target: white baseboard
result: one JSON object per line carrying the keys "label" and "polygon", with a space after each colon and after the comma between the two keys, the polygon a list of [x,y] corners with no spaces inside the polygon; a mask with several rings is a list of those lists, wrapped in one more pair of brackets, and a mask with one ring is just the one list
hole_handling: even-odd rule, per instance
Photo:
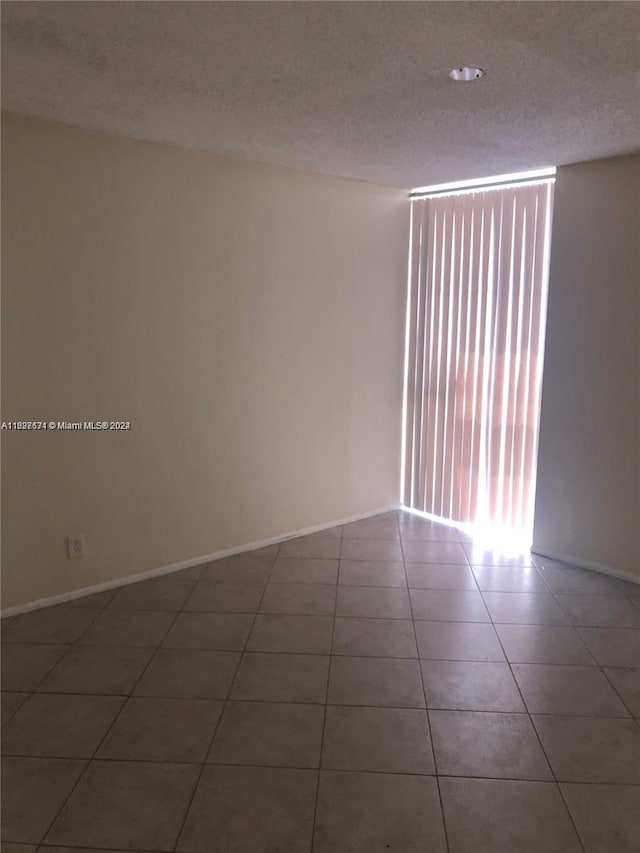
{"label": "white baseboard", "polygon": [[0,614],[0,618],[3,618],[63,603],[94,594],[178,571],[222,558],[239,554],[282,542],[292,538],[306,535],[399,509],[401,504],[396,503],[372,511],[340,519],[239,546],[229,548],[192,558],[139,573],[108,581],[57,595],[36,600],[4,609]]}
{"label": "white baseboard", "polygon": [[624,580],[631,583],[640,584],[640,577],[636,575],[601,564],[546,549],[542,550],[532,546],[531,550],[533,554],[593,571],[618,579]]}

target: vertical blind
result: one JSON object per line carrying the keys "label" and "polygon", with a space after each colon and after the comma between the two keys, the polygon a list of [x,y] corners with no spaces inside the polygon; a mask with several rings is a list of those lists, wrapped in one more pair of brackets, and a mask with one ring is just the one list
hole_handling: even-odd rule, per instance
{"label": "vertical blind", "polygon": [[532,525],[540,405],[551,207],[553,182],[544,182],[449,195],[412,201],[411,259],[407,327],[403,501],[410,508],[466,524],[528,531]]}

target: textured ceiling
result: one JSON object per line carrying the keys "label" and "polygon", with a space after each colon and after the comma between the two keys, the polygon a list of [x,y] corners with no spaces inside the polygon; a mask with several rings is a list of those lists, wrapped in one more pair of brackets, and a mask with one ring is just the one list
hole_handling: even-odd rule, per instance
{"label": "textured ceiling", "polygon": [[[227,153],[273,163],[405,188],[606,156],[640,149],[640,3],[628,2],[6,2],[2,3],[3,107],[9,110],[123,135]],[[487,77],[467,84],[450,81],[448,70],[461,64],[482,66]]]}

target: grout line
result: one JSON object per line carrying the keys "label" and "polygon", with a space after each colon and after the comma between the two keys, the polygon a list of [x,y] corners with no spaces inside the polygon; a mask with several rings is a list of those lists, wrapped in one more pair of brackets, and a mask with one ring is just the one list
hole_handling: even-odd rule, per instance
{"label": "grout line", "polygon": [[[493,781],[504,781],[529,782],[534,784],[542,782],[549,784],[554,784],[546,780],[535,780],[513,779],[481,776],[471,777],[459,777],[446,774],[442,774],[442,778],[462,778]],[[72,850],[86,850],[85,846],[66,843],[56,844],[56,848]],[[605,783],[611,785],[622,787],[637,787],[637,785],[626,783]],[[131,853],[127,848],[115,847],[110,847],[109,850],[125,853]],[[578,782],[570,781],[562,784],[583,785],[600,784],[602,783],[592,783]],[[379,773],[379,771],[360,771],[338,770],[334,772],[356,773],[365,772]],[[153,848],[138,848],[143,853],[157,853],[157,850]],[[397,774],[393,773],[389,775],[403,775],[422,776],[425,778],[434,778],[428,774]],[[26,846],[39,846],[30,844],[23,842],[12,842],[9,838],[3,839],[8,843],[23,844]],[[237,766],[262,768],[266,765],[226,765],[229,766]],[[300,768],[284,767],[280,769],[301,769],[305,770],[314,769],[309,767]],[[44,850],[46,846],[40,845],[38,850]]]}
{"label": "grout line", "polygon": [[[329,689],[331,670],[331,660],[333,649],[337,603],[338,586],[336,584],[336,594],[334,598],[334,604],[328,660],[322,730],[318,765],[316,791],[310,842],[310,851],[313,853],[315,842],[316,828],[318,813],[322,763],[324,747],[324,742],[326,730]],[[341,528],[340,543],[339,554],[342,550],[342,545],[344,528]],[[339,560],[338,569],[338,575],[337,579],[339,582],[339,577],[341,562]]]}
{"label": "grout line", "polygon": [[[40,839],[39,845],[43,844],[52,828],[68,802],[93,763],[97,753],[118,719],[129,698],[131,697],[135,688],[157,654],[158,648],[157,646],[138,676],[134,681],[128,694],[122,694],[123,701],[118,711],[96,746],[92,754],[88,759],[84,759],[86,762],[85,766],[79,775],[75,783],[62,803]],[[180,611],[177,611],[173,619],[167,628],[167,633],[174,623]],[[85,632],[83,631],[71,648],[76,647]],[[60,661],[60,663],[71,650],[70,648]],[[92,620],[92,626],[95,620]]]}
{"label": "grout line", "polygon": [[[512,679],[517,689],[528,717],[530,726],[534,733],[553,779],[556,787],[565,806],[565,809],[572,825],[577,839],[583,853],[587,853],[579,831],[556,775],[554,768],[545,748],[523,694],[519,683],[513,671],[512,664],[509,660],[498,632],[495,627],[495,623],[489,612],[492,624],[499,643],[502,649]],[[482,590],[481,595],[486,604]]]}
{"label": "grout line", "polygon": [[[551,593],[557,605],[565,615],[570,625],[575,628],[588,627],[599,627],[607,629],[617,629],[620,627],[625,627],[631,630],[637,630],[640,626],[640,615],[636,613],[636,624],[627,626],[605,625],[586,625],[572,622],[570,614],[563,605],[563,600],[567,598],[578,599],[588,597],[614,601],[619,600],[616,596],[584,593],[580,594],[570,593],[561,593],[552,591]],[[626,604],[630,604],[632,610],[636,611],[635,607],[629,603],[625,596],[621,592],[622,600]],[[559,598],[563,595],[563,599]]]}
{"label": "grout line", "polygon": [[[57,695],[61,696],[118,698],[123,699],[133,698],[199,702],[275,704],[293,704],[309,706],[319,706],[326,705],[342,708],[361,708],[397,710],[425,710],[425,705],[384,705],[361,702],[354,703],[334,702],[314,702],[301,700],[265,699],[218,699],[207,697],[193,697],[152,694],[138,694],[130,697],[126,694],[64,693],[53,693],[43,692],[36,695],[41,696]],[[504,711],[462,707],[437,706],[429,709],[435,712],[446,712],[519,716],[527,716],[529,711]],[[640,717],[612,716],[542,712],[532,714],[537,717],[558,717],[591,720],[628,721],[640,720]],[[20,757],[45,757],[56,758],[64,756],[25,754]],[[399,659],[405,661],[420,663],[416,659]],[[471,663],[484,663],[475,661],[463,661]],[[383,658],[380,660],[395,660],[388,658]],[[79,756],[67,756],[72,759]],[[135,759],[145,761],[148,759]]]}
{"label": "grout line", "polygon": [[[423,772],[349,768],[345,767],[322,767],[307,765],[240,763],[232,763],[228,762],[207,762],[206,766],[212,768],[224,767],[231,768],[249,768],[263,770],[328,771],[349,774],[371,774],[381,776],[416,776],[431,779],[461,779],[518,782],[543,783],[556,786],[556,779],[528,776],[492,776],[484,774],[428,773]],[[195,761],[177,761],[118,759],[97,759],[95,763],[122,764],[142,764],[198,767],[200,762]],[[640,789],[640,782],[601,782],[566,780],[560,779],[557,784],[565,784],[589,786],[611,786]],[[87,849],[85,845],[62,845],[58,843],[52,845],[40,843],[46,847],[73,846],[81,846],[83,850]],[[12,843],[30,846],[39,846],[33,842],[13,841]],[[81,760],[55,757],[52,761]],[[28,759],[36,758],[32,756],[24,756]],[[118,849],[110,846],[108,850]],[[11,841],[7,837],[3,841]],[[88,848],[92,850],[103,848]]]}
{"label": "grout line", "polygon": [[24,698],[22,700],[9,714],[1,723],[1,728],[3,728],[12,720],[15,715],[23,706],[26,702],[33,694],[26,691],[1,691],[0,696],[4,693],[9,694],[24,694]]}
{"label": "grout line", "polygon": [[173,848],[174,852],[178,845],[206,767],[215,765],[209,764],[208,758],[223,718],[239,671],[244,658],[249,640],[259,613],[260,607],[266,592],[280,549],[280,544],[277,544],[276,550],[272,559],[269,573],[264,583],[262,593],[246,637],[243,649],[238,656],[238,661],[233,675],[230,681],[221,711],[205,752],[203,760],[200,764],[200,771],[195,782],[192,793],[177,831]]}
{"label": "grout line", "polygon": [[[15,715],[19,709],[23,707],[31,698],[35,693],[40,692],[39,688],[53,671],[74,647],[104,611],[105,608],[95,608],[96,614],[94,618],[89,622],[72,643],[31,644],[34,645],[43,645],[47,646],[51,645],[64,646],[68,646],[60,657],[50,666],[42,677],[30,691],[7,691],[10,692],[25,692],[28,694],[23,701],[13,712],[8,719],[1,724],[3,728]],[[15,618],[18,620],[26,614],[20,614]],[[30,644],[24,644],[16,643],[16,645],[32,645]],[[2,646],[6,642],[2,639]]]}
{"label": "grout line", "polygon": [[[450,850],[447,826],[441,788],[438,773],[438,767],[436,757],[431,725],[429,703],[425,687],[420,656],[418,640],[415,623],[415,617],[410,592],[409,594],[409,603],[415,644],[416,648],[418,669],[425,706],[425,713],[427,724],[427,728],[430,745],[439,803],[446,851]],[[408,580],[403,544],[401,538],[401,549],[403,556],[403,564],[405,572],[405,576],[408,585]]]}
{"label": "grout line", "polygon": [[[616,584],[616,588],[625,598],[628,601],[638,610],[640,610],[640,599],[637,601],[632,598],[623,587],[621,587]],[[622,581],[625,583],[631,583],[628,581]],[[613,579],[615,583],[616,579]],[[640,582],[638,585],[640,586]]]}
{"label": "grout line", "polygon": [[[493,623],[502,626],[515,626],[545,628],[567,628],[576,630],[580,629],[638,632],[640,628],[631,626],[574,625],[566,622],[511,622],[503,620]],[[239,611],[193,610],[169,611],[147,611],[139,610],[127,612],[173,612],[198,615],[245,615],[252,616],[256,615],[256,610]],[[335,618],[352,619],[373,619],[391,621],[410,621],[409,616],[369,616],[350,614],[340,614]],[[462,624],[491,624],[494,620],[446,619],[423,619],[414,620],[420,622],[438,622]],[[257,615],[280,616],[324,616],[330,618],[331,614],[306,613],[287,611],[259,611]],[[10,641],[4,640],[3,645],[11,646],[16,645],[36,646],[67,645],[72,646],[76,643],[47,643],[31,641]],[[453,590],[418,588],[410,587],[411,591],[428,592],[475,592],[472,590]],[[405,589],[405,587],[373,587],[355,586],[351,589],[381,589],[394,590]],[[111,647],[148,648],[151,646],[118,646],[112,645]],[[79,645],[95,647],[100,644],[81,644]],[[311,584],[301,584],[301,586],[318,586]],[[104,647],[110,647],[105,643]]]}
{"label": "grout line", "polygon": [[635,719],[638,723],[638,718],[634,714],[632,710],[627,703],[623,696],[617,688],[609,676],[609,675],[604,667],[599,667],[604,677],[607,681],[612,689],[618,697],[628,713],[630,718]]}

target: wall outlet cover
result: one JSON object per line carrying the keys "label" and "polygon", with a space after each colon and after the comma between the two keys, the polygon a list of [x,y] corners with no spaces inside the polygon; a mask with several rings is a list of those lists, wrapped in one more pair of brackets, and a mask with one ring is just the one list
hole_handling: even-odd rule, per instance
{"label": "wall outlet cover", "polygon": [[85,550],[85,543],[84,534],[74,534],[66,537],[67,555],[69,559],[76,559],[84,556]]}

